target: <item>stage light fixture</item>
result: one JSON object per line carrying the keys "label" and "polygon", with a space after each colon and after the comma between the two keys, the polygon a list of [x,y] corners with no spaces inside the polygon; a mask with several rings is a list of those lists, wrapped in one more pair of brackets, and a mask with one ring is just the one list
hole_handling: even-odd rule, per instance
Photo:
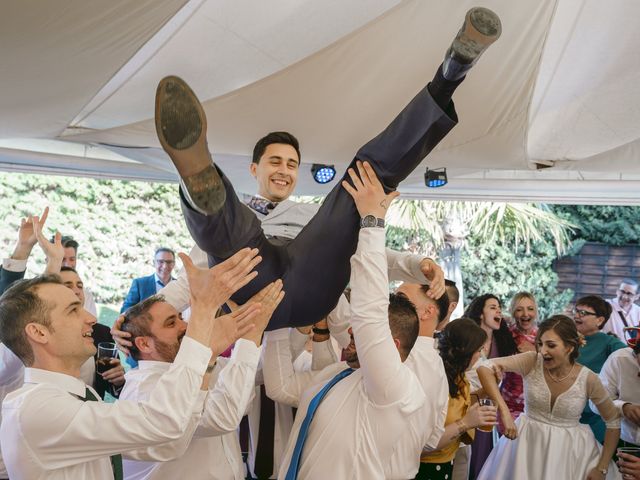
{"label": "stage light fixture", "polygon": [[446,168],[442,168],[432,169],[427,168],[424,175],[425,181],[425,185],[430,188],[436,188],[444,186],[448,183]]}
{"label": "stage light fixture", "polygon": [[317,183],[324,184],[331,182],[334,178],[336,174],[336,170],[333,165],[313,164],[311,168],[311,172],[314,179]]}

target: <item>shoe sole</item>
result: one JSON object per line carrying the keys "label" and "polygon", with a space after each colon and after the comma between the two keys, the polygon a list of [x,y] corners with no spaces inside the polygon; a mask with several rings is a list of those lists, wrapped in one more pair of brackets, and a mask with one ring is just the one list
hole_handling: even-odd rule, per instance
{"label": "shoe sole", "polygon": [[220,210],[226,199],[226,194],[221,177],[212,163],[206,144],[206,117],[203,109],[195,94],[183,80],[173,75],[162,79],[158,85],[155,102],[155,122],[157,135],[163,148],[170,157],[183,181],[191,200],[197,208],[209,215]]}
{"label": "shoe sole", "polygon": [[480,7],[476,7],[469,10],[466,14],[464,24],[452,44],[452,53],[463,63],[474,63],[485,50],[500,37],[502,30],[500,19],[494,12],[486,8]]}

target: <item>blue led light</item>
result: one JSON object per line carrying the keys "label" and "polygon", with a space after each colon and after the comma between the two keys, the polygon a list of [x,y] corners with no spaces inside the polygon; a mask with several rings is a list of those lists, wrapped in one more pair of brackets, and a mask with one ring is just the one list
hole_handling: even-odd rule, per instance
{"label": "blue led light", "polygon": [[448,183],[446,168],[432,169],[427,168],[424,175],[425,179],[425,185],[430,188],[436,188],[444,186]]}
{"label": "blue led light", "polygon": [[317,183],[324,184],[331,182],[334,178],[336,174],[336,171],[334,167],[330,165],[313,164],[312,169],[312,174],[314,179]]}

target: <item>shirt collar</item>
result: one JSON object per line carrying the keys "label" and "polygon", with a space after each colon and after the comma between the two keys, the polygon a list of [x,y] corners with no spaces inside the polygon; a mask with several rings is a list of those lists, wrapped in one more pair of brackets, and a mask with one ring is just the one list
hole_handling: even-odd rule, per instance
{"label": "shirt collar", "polygon": [[63,390],[81,398],[85,398],[87,385],[80,379],[66,374],[35,368],[25,368],[24,377],[24,382],[34,384],[49,384],[54,385]]}
{"label": "shirt collar", "polygon": [[[154,272],[154,276],[156,284],[159,284],[164,287],[166,284],[164,284],[157,274],[157,273]],[[167,282],[167,284],[170,282],[174,280],[175,280],[175,278],[171,276],[170,277],[169,282]]]}
{"label": "shirt collar", "polygon": [[168,370],[172,363],[163,361],[143,360],[139,360],[138,363],[138,370],[153,370],[160,371],[160,370],[164,371]]}

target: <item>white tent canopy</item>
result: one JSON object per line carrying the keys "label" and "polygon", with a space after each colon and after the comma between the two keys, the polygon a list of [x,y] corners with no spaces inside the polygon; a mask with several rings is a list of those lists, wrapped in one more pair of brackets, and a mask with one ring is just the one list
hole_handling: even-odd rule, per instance
{"label": "white tent canopy", "polygon": [[[256,184],[247,172],[254,141],[271,130],[289,130],[300,139],[303,159],[296,194],[325,194],[331,186],[314,184],[308,171],[311,163],[334,163],[341,174],[360,145],[379,132],[433,75],[467,10],[477,2],[430,0],[162,0],[111,1],[91,0],[9,1],[0,18],[0,79],[0,169],[163,181],[176,180],[175,170],[158,144],[152,119],[155,87],[162,76],[174,74],[186,79],[203,102],[209,123],[209,145],[216,159],[240,191],[252,193]],[[400,186],[405,198],[480,199],[582,203],[640,204],[640,70],[638,62],[640,3],[634,0],[488,0],[481,2],[502,17],[503,37],[489,50],[455,94],[460,123],[422,165],[448,168],[449,184],[441,189],[426,189],[422,166]]]}

